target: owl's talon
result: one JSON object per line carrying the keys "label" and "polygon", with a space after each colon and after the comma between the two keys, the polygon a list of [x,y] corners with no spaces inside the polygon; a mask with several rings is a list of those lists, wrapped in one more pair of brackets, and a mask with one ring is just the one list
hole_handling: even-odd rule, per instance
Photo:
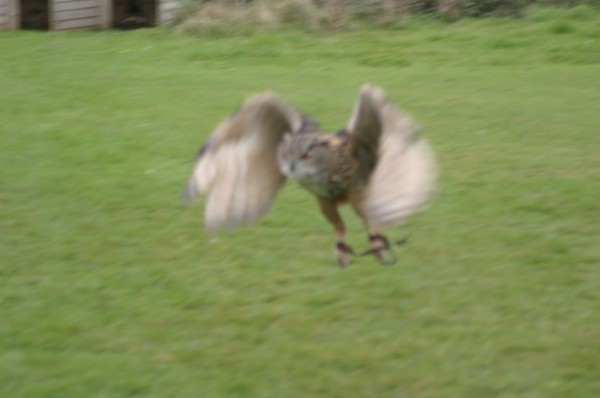
{"label": "owl's talon", "polygon": [[340,241],[336,243],[335,248],[335,255],[337,263],[341,267],[346,267],[350,265],[350,261],[348,255],[353,255],[354,257],[355,253],[351,246],[350,246],[345,243]]}
{"label": "owl's talon", "polygon": [[[396,263],[398,258],[396,253],[392,248],[388,240],[384,235],[377,234],[369,236],[369,241],[371,245],[369,252],[375,255],[375,256],[382,265],[392,265]],[[389,252],[389,256],[387,255]]]}
{"label": "owl's talon", "polygon": [[348,245],[344,242],[337,242],[336,245],[336,249],[346,254],[349,254],[354,255],[355,253],[352,247]]}
{"label": "owl's talon", "polygon": [[[381,265],[394,265],[397,261],[398,258],[397,255],[393,249],[389,249],[387,250],[383,250],[376,252],[375,256],[376,256]],[[391,257],[387,258],[386,259],[386,254],[384,253],[389,253]]]}

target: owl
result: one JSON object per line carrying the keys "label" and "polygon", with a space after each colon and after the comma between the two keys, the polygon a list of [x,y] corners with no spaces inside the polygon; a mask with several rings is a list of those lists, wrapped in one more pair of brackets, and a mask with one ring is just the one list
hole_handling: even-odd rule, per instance
{"label": "owl", "polygon": [[324,134],[310,118],[274,93],[263,93],[250,98],[236,111],[219,125],[198,152],[192,174],[184,191],[184,199],[188,202],[201,195],[205,195],[205,227],[210,232],[215,232],[223,227],[230,229],[253,223],[267,213],[276,195],[287,179],[293,180],[316,197],[321,213],[332,224],[335,236],[334,253],[337,263],[343,267],[350,265],[350,257],[358,255],[345,241],[346,228],[337,208],[347,203],[362,221],[366,230],[370,247],[364,254],[372,254],[383,264],[395,263],[396,256],[388,239],[381,233],[382,229],[402,224],[408,216],[424,207],[434,192],[437,169],[433,153],[425,139],[420,136],[411,118],[389,101],[381,88],[371,85],[363,85],[360,90],[352,115],[344,128],[333,134]]}

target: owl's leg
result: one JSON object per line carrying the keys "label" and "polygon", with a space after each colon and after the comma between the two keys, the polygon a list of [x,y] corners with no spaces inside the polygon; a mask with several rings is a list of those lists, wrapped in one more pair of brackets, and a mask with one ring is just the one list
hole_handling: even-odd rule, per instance
{"label": "owl's leg", "polygon": [[379,233],[379,227],[370,222],[365,215],[360,206],[361,201],[351,201],[353,209],[362,220],[368,232],[370,248],[371,249],[360,255],[373,254],[382,265],[391,265],[396,263],[397,257],[387,238],[383,235]]}
{"label": "owl's leg", "polygon": [[336,242],[334,249],[335,258],[339,266],[346,267],[350,265],[350,261],[347,255],[353,255],[354,253],[352,248],[344,242],[345,230],[345,225],[337,209],[337,204],[334,202],[319,198],[319,203],[321,212],[334,227]]}
{"label": "owl's leg", "polygon": [[371,233],[371,230],[369,233],[369,241],[371,248],[369,251],[373,253],[382,265],[394,265],[397,261],[397,256],[390,244],[388,239],[384,235],[377,233]]}

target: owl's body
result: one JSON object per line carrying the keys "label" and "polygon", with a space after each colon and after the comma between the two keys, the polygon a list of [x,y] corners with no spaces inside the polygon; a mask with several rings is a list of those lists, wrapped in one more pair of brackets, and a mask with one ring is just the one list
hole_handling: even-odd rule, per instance
{"label": "owl's body", "polygon": [[279,98],[271,94],[265,94],[251,99],[219,126],[199,152],[194,171],[186,189],[186,198],[190,199],[201,193],[208,194],[205,213],[207,229],[213,231],[223,224],[233,228],[239,225],[249,224],[266,213],[277,192],[287,178],[295,180],[304,188],[316,196],[322,213],[334,227],[336,238],[335,253],[338,263],[343,266],[350,264],[347,256],[355,254],[344,241],[345,226],[338,212],[339,204],[349,203],[364,223],[368,233],[372,252],[383,262],[390,247],[386,238],[379,233],[380,228],[399,224],[425,204],[433,191],[436,174],[435,160],[429,146],[417,133],[412,121],[389,102],[380,88],[364,85],[353,114],[346,128],[335,134],[323,134],[312,121]]}
{"label": "owl's body", "polygon": [[349,140],[347,135],[330,135],[318,133],[305,133],[288,136],[278,148],[278,159],[281,172],[287,177],[296,181],[304,188],[319,198],[331,200],[344,200],[352,189],[358,182],[355,177],[356,171],[356,163],[349,161]]}

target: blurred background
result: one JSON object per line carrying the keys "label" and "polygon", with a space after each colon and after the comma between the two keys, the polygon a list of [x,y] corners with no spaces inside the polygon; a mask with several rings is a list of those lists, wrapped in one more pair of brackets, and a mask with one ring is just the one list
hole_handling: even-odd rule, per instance
{"label": "blurred background", "polygon": [[[0,1],[0,271],[0,396],[5,397],[561,397],[600,397],[600,222],[598,150],[600,146],[600,11],[594,2],[414,1],[304,1],[101,3],[90,0],[23,3]],[[311,195],[289,182],[278,196],[268,216],[250,227],[209,237],[203,230],[203,202],[186,209],[180,198],[197,150],[216,126],[252,94],[272,89],[319,122],[324,131],[336,131],[348,122],[360,85],[366,82],[382,85],[392,100],[413,116],[436,153],[441,171],[438,192],[430,207],[399,227],[385,232],[394,240],[412,234],[394,267],[382,267],[372,258],[357,259],[348,270],[338,268],[332,258],[331,230]],[[358,218],[346,210],[350,244],[360,251],[368,245]]]}

